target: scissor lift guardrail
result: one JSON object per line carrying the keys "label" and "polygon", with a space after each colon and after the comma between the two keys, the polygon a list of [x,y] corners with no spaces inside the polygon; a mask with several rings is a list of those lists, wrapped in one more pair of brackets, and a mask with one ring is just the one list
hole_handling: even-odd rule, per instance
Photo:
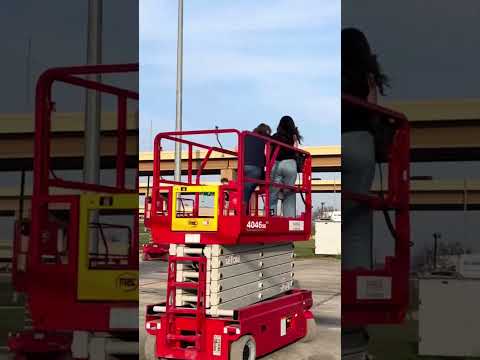
{"label": "scissor lift guardrail", "polygon": [[[342,270],[342,324],[348,326],[358,326],[383,323],[399,323],[403,321],[408,307],[409,299],[410,249],[409,199],[410,195],[409,183],[410,145],[409,123],[405,115],[358,99],[347,95],[342,95],[342,106],[349,106],[359,108],[372,114],[387,129],[392,133],[391,140],[386,145],[384,162],[388,165],[388,189],[376,195],[360,195],[344,190],[341,198],[360,203],[374,210],[382,211],[394,242],[394,254],[385,258],[385,263],[383,267],[374,269],[362,268],[347,270]],[[390,221],[390,213],[394,213],[394,220]]]}
{"label": "scissor lift guardrail", "polygon": [[[9,349],[20,356],[53,358],[59,355],[75,358],[90,359],[111,354],[122,355],[138,354],[138,342],[133,340],[138,324],[138,299],[135,295],[138,284],[138,187],[126,185],[127,163],[127,109],[129,101],[138,100],[138,92],[87,79],[87,75],[138,73],[138,64],[118,64],[54,68],[46,70],[37,80],[35,106],[35,136],[33,186],[31,205],[31,218],[27,218],[20,210],[20,218],[15,225],[14,253],[12,267],[13,280],[17,291],[26,294],[27,304],[32,320],[32,328],[21,331],[9,337]],[[63,179],[51,169],[51,119],[55,106],[52,90],[54,84],[58,82],[114,96],[117,102],[117,143],[115,184],[110,186]],[[121,252],[110,245],[105,232],[122,230],[123,247]],[[109,221],[92,221],[90,216],[94,212],[100,220],[103,216],[120,216],[123,224],[114,224]],[[91,231],[98,231],[99,249],[92,252],[90,245]],[[125,217],[132,220],[132,225],[124,226]],[[62,189],[61,195],[52,190]]]}

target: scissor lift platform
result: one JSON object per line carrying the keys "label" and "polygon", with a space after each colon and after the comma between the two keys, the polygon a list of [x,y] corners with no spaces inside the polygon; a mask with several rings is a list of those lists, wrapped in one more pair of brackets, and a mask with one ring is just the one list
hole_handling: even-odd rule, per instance
{"label": "scissor lift platform", "polygon": [[[147,336],[145,352],[148,359],[252,359],[266,354],[314,333],[315,323],[311,312],[312,296],[310,291],[294,289],[294,252],[293,241],[304,241],[310,239],[311,227],[311,156],[306,152],[254,133],[234,130],[210,130],[159,134],[154,140],[154,177],[151,197],[147,196],[145,204],[145,225],[150,229],[154,243],[169,245],[167,297],[165,302],[147,306],[146,329],[151,336]],[[201,181],[202,171],[208,168],[208,161],[214,152],[234,159],[238,169],[243,169],[243,149],[246,137],[252,137],[265,143],[265,180],[248,178],[239,170],[237,176],[224,185],[204,185]],[[160,176],[162,140],[180,142],[188,147],[186,181],[174,181]],[[275,161],[281,147],[289,148],[305,159],[298,186],[273,183],[270,179]],[[300,195],[304,206],[295,216],[285,217],[270,208],[270,192],[273,187]],[[238,137],[237,152],[189,141],[188,136],[231,134]],[[242,201],[245,184],[250,182],[257,184],[258,189],[247,204]],[[204,159],[196,163],[197,173],[193,172],[193,150],[196,146],[206,151]]]}

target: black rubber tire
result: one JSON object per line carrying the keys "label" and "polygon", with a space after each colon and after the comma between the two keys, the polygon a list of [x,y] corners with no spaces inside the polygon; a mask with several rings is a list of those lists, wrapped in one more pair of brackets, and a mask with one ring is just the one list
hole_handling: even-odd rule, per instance
{"label": "black rubber tire", "polygon": [[307,343],[312,341],[318,338],[319,333],[319,329],[317,324],[316,323],[314,318],[308,318],[310,319],[306,319],[307,323],[307,332],[305,336],[301,340],[302,343]]}
{"label": "black rubber tire", "polygon": [[255,341],[253,337],[249,335],[245,335],[240,338],[232,343],[230,347],[230,360],[256,360],[256,345]]}

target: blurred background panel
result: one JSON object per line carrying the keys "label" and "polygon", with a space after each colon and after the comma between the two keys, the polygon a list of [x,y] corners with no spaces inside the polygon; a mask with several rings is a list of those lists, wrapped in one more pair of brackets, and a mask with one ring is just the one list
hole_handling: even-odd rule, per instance
{"label": "blurred background panel", "polygon": [[[31,328],[32,324],[29,313],[25,306],[25,295],[15,291],[12,276],[13,239],[17,220],[31,217],[31,201],[33,182],[34,135],[35,131],[34,114],[36,83],[43,71],[54,67],[77,66],[98,63],[107,64],[138,63],[138,1],[88,0],[69,2],[54,0],[43,2],[26,0],[21,2],[13,1],[3,1],[0,17],[0,40],[2,44],[2,55],[0,59],[0,74],[2,81],[0,88],[0,316],[0,358],[7,352],[7,333]],[[97,105],[90,104],[90,115],[86,115],[86,93],[84,89],[56,83],[52,93],[55,108],[52,114],[50,167],[57,177],[73,181],[83,181],[85,160],[91,132],[86,134],[86,123],[95,117],[100,125],[93,131],[99,133],[99,182],[104,185],[115,185],[116,149],[116,99],[105,94]],[[127,119],[127,161],[126,182],[130,188],[135,187],[138,158],[138,102],[128,102]],[[138,92],[138,72],[121,75],[111,75],[91,79]],[[99,36],[88,37],[97,24]],[[88,42],[95,51],[88,51]],[[95,16],[95,9],[100,9]]]}
{"label": "blurred background panel", "polygon": [[[480,158],[480,94],[478,87],[480,76],[478,68],[480,34],[477,30],[480,3],[470,0],[454,3],[447,1],[419,1],[386,2],[371,0],[361,2],[342,0],[342,28],[354,27],[362,31],[366,36],[383,72],[389,79],[390,86],[385,89],[385,96],[379,96],[379,104],[405,114],[409,121],[411,149],[410,154],[410,235],[412,243],[410,250],[410,306],[406,321],[402,325],[374,326],[370,328],[370,352],[378,359],[416,359],[419,354],[427,356],[480,356],[477,350],[468,347],[476,327],[460,332],[442,315],[442,311],[458,311],[457,321],[465,325],[470,317],[478,320],[477,311],[469,307],[467,299],[462,299],[465,293],[459,290],[451,303],[453,309],[439,308],[431,311],[418,306],[422,296],[418,290],[440,272],[450,280],[463,274],[460,269],[466,260],[459,255],[480,253],[478,238],[480,219],[479,172]],[[373,262],[376,267],[384,266],[386,256],[394,254],[394,241],[381,212],[375,212],[373,222]],[[382,164],[377,167],[371,191],[375,193],[388,188],[387,167]],[[449,352],[439,345],[437,350],[424,344],[434,340],[445,343],[453,350]],[[429,333],[431,317],[436,312],[439,326],[435,334]],[[470,295],[480,298],[480,288],[476,282]],[[382,185],[380,168],[384,176]],[[459,336],[446,336],[455,333]],[[466,308],[461,311],[462,303]]]}

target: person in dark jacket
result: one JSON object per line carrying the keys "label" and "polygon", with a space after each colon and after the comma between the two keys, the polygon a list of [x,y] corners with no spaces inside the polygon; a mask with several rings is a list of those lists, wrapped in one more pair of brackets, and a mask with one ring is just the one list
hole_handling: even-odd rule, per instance
{"label": "person in dark jacket", "polygon": [[[264,179],[264,169],[266,164],[265,149],[265,141],[255,136],[246,136],[244,143],[244,176],[253,179]],[[248,211],[248,206],[251,196],[258,184],[254,182],[245,182],[244,191],[244,197],[243,199]],[[263,136],[268,137],[271,135],[271,129],[267,124],[262,123],[253,130],[253,132]]]}
{"label": "person in dark jacket", "polygon": [[[294,186],[297,178],[297,163],[296,158],[297,154],[294,150],[280,147],[275,163],[272,169],[271,180],[273,183],[277,183]],[[282,190],[276,186],[271,186],[270,191],[270,210],[273,214],[277,214],[277,205],[280,193],[283,195],[282,206],[282,214],[286,217],[296,217],[296,193],[289,190]],[[271,138],[291,146],[297,147],[301,143],[302,139],[298,129],[295,124],[294,120],[289,116],[283,116],[280,120],[277,131]],[[275,151],[275,145],[271,148]]]}

